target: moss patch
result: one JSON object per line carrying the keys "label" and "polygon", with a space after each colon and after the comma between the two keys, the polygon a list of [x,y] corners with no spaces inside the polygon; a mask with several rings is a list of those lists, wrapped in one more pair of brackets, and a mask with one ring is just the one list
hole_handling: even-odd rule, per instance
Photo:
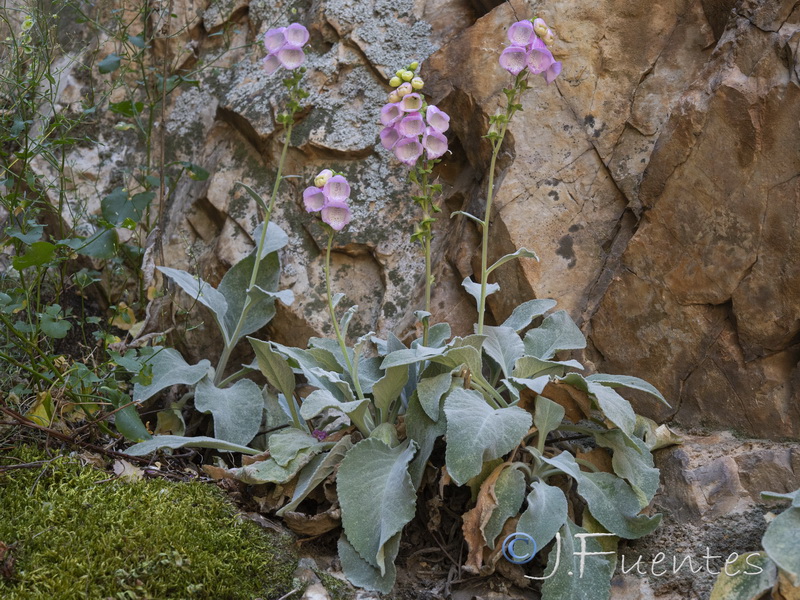
{"label": "moss patch", "polygon": [[[159,480],[142,480],[131,484],[109,479],[108,473],[82,466],[76,458],[60,456],[40,468],[12,470],[0,474],[0,541],[11,547],[15,562],[11,580],[0,575],[0,597],[8,600],[109,598],[131,600],[156,598],[160,600],[198,598],[233,599],[277,598],[292,589],[292,574],[296,566],[290,538],[262,530],[257,524],[238,519],[234,508],[215,487],[200,483],[175,484]],[[26,462],[42,460],[42,455],[27,447],[14,451],[15,457]],[[0,464],[12,465],[19,461],[0,457]]]}

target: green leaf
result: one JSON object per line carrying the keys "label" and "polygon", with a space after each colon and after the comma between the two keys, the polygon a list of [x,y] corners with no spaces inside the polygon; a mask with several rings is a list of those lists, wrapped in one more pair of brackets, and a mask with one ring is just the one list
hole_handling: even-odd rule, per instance
{"label": "green leaf", "polygon": [[275,513],[279,517],[289,511],[293,511],[311,491],[331,475],[353,445],[349,434],[337,442],[329,452],[315,456],[299,473],[292,498],[289,503]]}
{"label": "green leaf", "polygon": [[446,398],[444,408],[447,419],[447,436],[446,463],[448,472],[457,485],[462,485],[480,472],[484,462],[501,457],[512,450],[519,444],[530,428],[532,420],[529,412],[517,407],[494,409],[486,403],[481,395],[475,391],[456,388]]}
{"label": "green leaf", "polygon": [[525,490],[526,484],[524,475],[518,469],[506,467],[498,477],[494,487],[494,495],[497,501],[497,505],[486,524],[482,528],[483,537],[488,547],[494,549],[496,538],[501,532],[507,520],[518,513],[525,497]]}
{"label": "green leaf", "polygon": [[519,332],[528,327],[534,319],[544,314],[557,305],[556,301],[548,299],[533,299],[525,302],[516,307],[508,318],[502,325],[504,327],[509,327]]}
{"label": "green leaf", "polygon": [[195,407],[198,411],[212,414],[214,419],[214,432],[216,438],[242,445],[248,444],[257,434],[261,424],[264,402],[259,386],[249,379],[241,379],[229,388],[217,388],[207,376],[197,384],[195,391]]}
{"label": "green leaf", "polygon": [[111,390],[107,388],[100,388],[104,392],[116,410],[114,414],[114,427],[127,439],[134,442],[138,442],[149,439],[152,437],[143,423],[136,409],[135,405],[130,404],[130,396],[117,390]]}
{"label": "green leaf", "polygon": [[499,327],[485,326],[484,331],[486,339],[483,345],[484,350],[500,367],[504,375],[510,377],[516,361],[524,355],[524,346],[522,341],[514,329],[506,327]]}
{"label": "green leaf", "polygon": [[742,555],[730,563],[726,562],[724,569],[718,574],[708,600],[759,600],[765,597],[765,593],[771,589],[778,581],[777,567],[764,552],[752,552]]}
{"label": "green leaf", "polygon": [[12,264],[16,270],[21,271],[27,268],[35,266],[43,266],[50,262],[54,259],[56,246],[48,242],[40,241],[32,243],[23,256],[18,256],[13,259]]}
{"label": "green leaf", "polygon": [[574,458],[569,452],[563,452],[556,456],[549,458],[538,454],[539,459],[572,477],[578,483],[578,494],[584,498],[593,517],[610,532],[627,539],[636,539],[650,533],[657,527],[661,520],[660,513],[651,517],[639,514],[641,509],[638,496],[624,480],[610,473],[586,473],[581,470]]}
{"label": "green leaf", "polygon": [[514,378],[519,379],[527,379],[536,378],[547,375],[563,376],[565,372],[568,368],[579,369],[583,369],[583,365],[576,360],[556,361],[543,360],[532,356],[522,356],[517,360],[512,373]]}
{"label": "green leaf", "polygon": [[155,191],[148,191],[136,194],[129,199],[127,191],[121,187],[117,187],[114,191],[103,198],[101,202],[101,208],[103,216],[110,224],[117,226],[121,226],[126,220],[130,220],[137,224],[140,221],[145,211],[155,197]]}
{"label": "green leaf", "polygon": [[[629,437],[619,430],[612,430],[604,432],[596,432],[595,438],[600,446],[613,450],[612,464],[615,474],[625,479],[629,482],[640,501],[640,508],[645,508],[652,499],[658,489],[659,481],[659,470],[655,468],[652,455],[646,444],[634,435]],[[630,440],[637,444],[638,448],[631,448]]]}
{"label": "green leaf", "polygon": [[536,480],[531,485],[531,491],[527,497],[527,507],[520,517],[516,531],[525,533],[531,536],[536,543],[539,550],[543,549],[555,536],[557,532],[567,520],[568,503],[563,491],[557,487],[548,485],[542,481]]}
{"label": "green leaf", "polygon": [[286,467],[302,451],[312,447],[317,446],[320,442],[316,438],[301,430],[294,428],[288,428],[271,434],[269,441],[269,449],[270,455],[280,467]]}
{"label": "green leaf", "polygon": [[15,227],[6,231],[7,235],[12,238],[17,239],[25,244],[29,245],[41,239],[44,229],[44,225],[38,224],[32,221],[29,221],[30,228],[28,229],[27,233],[23,233],[19,228]]}
{"label": "green leaf", "polygon": [[170,348],[163,348],[155,347],[152,355],[144,362],[152,367],[152,378],[150,384],[146,385],[137,384],[134,386],[133,401],[140,402],[147,400],[162,390],[174,385],[182,384],[191,386],[198,382],[210,372],[211,364],[207,359],[203,359],[195,365],[190,365],[186,362],[178,351]]}
{"label": "green leaf", "polygon": [[339,324],[339,328],[342,338],[346,340],[347,338],[347,334],[352,317],[357,313],[358,307],[357,305],[353,305],[347,309],[340,320]]}
{"label": "green leaf", "polygon": [[[241,186],[255,201],[260,208],[264,211],[265,215],[269,212],[268,207],[266,203],[260,194],[259,194],[249,186],[243,183],[244,182],[237,181],[235,185]],[[258,236],[254,235],[255,240],[259,240]],[[269,235],[269,229],[268,232]]]}
{"label": "green leaf", "polygon": [[189,437],[169,435],[154,436],[150,439],[130,447],[125,453],[135,456],[142,456],[163,448],[176,449],[184,447],[207,448],[231,452],[238,452],[251,455],[256,455],[260,451],[247,447],[210,437],[201,436],[195,437]]}
{"label": "green leaf", "polygon": [[364,560],[385,575],[393,559],[386,546],[414,516],[416,508],[416,493],[407,468],[417,448],[413,440],[409,440],[393,449],[375,438],[368,438],[358,443],[349,451],[340,465],[337,475],[337,491],[342,513],[342,524],[348,540]]}
{"label": "green leaf", "polygon": [[416,348],[397,350],[389,353],[382,362],[381,368],[385,370],[396,366],[413,364],[419,362],[432,359],[431,358],[443,355],[447,348],[431,348],[423,346],[417,346]]}
{"label": "green leaf", "polygon": [[582,349],[586,347],[586,339],[567,313],[562,310],[554,313],[546,317],[540,326],[527,332],[524,342],[526,355],[535,357],[544,360],[551,360],[559,350]]}
{"label": "green leaf", "polygon": [[192,298],[204,305],[211,310],[220,329],[224,336],[226,341],[230,341],[230,333],[227,328],[225,319],[228,308],[228,304],[224,295],[207,282],[182,270],[158,266],[158,270],[171,279],[178,285]]}
{"label": "green leaf", "polygon": [[113,52],[98,63],[98,69],[101,74],[107,74],[116,71],[120,67],[121,61],[121,57]]}
{"label": "green leaf", "polygon": [[48,306],[44,313],[38,313],[39,321],[39,326],[42,332],[49,337],[57,339],[62,339],[66,336],[72,325],[69,321],[64,320],[60,305],[56,305]]}
{"label": "green leaf", "polygon": [[[266,325],[275,315],[275,298],[279,299],[285,304],[291,304],[294,299],[293,292],[287,291],[276,292],[280,275],[280,264],[276,252],[266,256],[261,262],[256,282],[250,293],[250,306],[245,320],[239,328],[236,340],[232,340],[233,345],[242,337],[252,334]],[[220,283],[218,290],[225,300],[227,305],[224,321],[226,329],[232,336],[236,329],[247,299],[247,289],[250,283],[255,260],[255,251],[229,269]]]}
{"label": "green leaf", "polygon": [[285,397],[289,398],[293,397],[296,386],[296,382],[293,371],[284,357],[280,354],[273,350],[269,342],[259,340],[252,338],[247,338],[254,350],[259,368],[270,384],[283,393]]}
{"label": "green leaf", "polygon": [[[84,239],[62,240],[58,243],[64,243],[80,254],[94,258],[107,259],[112,258],[116,255],[118,243],[118,236],[112,227],[107,229],[100,229],[90,236]],[[72,242],[71,244],[65,242]]]}
{"label": "green leaf", "polygon": [[590,537],[581,538],[576,536],[591,534],[568,519],[559,532],[559,540],[557,547],[550,551],[547,568],[543,577],[547,577],[542,588],[542,600],[598,600],[610,597],[610,582],[613,571],[611,563],[602,556],[603,550],[597,539]]}
{"label": "green leaf", "polygon": [[436,439],[446,434],[446,419],[443,412],[443,403],[441,399],[437,405],[436,419],[431,419],[421,405],[418,395],[414,393],[411,397],[405,416],[406,435],[417,443],[420,448],[408,468],[415,488],[419,488],[427,462],[431,455]]}
{"label": "green leaf", "polygon": [[539,259],[535,252],[524,248],[520,248],[512,254],[508,254],[502,257],[487,269],[487,276],[498,267],[513,259],[522,257],[535,259],[538,261]]}
{"label": "green leaf", "polygon": [[449,371],[433,377],[423,377],[419,382],[416,389],[419,404],[429,418],[435,422],[438,418],[440,412],[441,398],[447,393],[451,386],[453,379],[452,375]]}
{"label": "green leaf", "polygon": [[610,473],[597,472],[599,473],[582,473],[582,477],[578,478],[578,492],[586,501],[592,516],[610,532],[627,539],[637,539],[652,532],[659,524],[661,520],[661,515],[650,516],[638,514],[641,508],[638,496],[624,480]]}
{"label": "green leaf", "polygon": [[560,426],[565,415],[565,409],[561,405],[542,396],[536,396],[535,408],[533,421],[538,430],[538,434],[542,445],[548,434],[556,429]]}
{"label": "green leaf", "polygon": [[134,102],[130,100],[125,100],[120,102],[110,104],[109,107],[112,112],[128,117],[133,117],[141,113],[144,109],[144,102]]}
{"label": "green leaf", "polygon": [[450,324],[446,323],[438,323],[430,327],[429,331],[428,342],[428,347],[440,347],[445,345],[452,335]]}
{"label": "green leaf", "polygon": [[142,35],[133,36],[129,35],[127,39],[133,45],[143,50],[146,46],[144,39]]}
{"label": "green leaf", "polygon": [[408,370],[408,366],[398,366],[386,370],[384,377],[377,381],[374,385],[372,391],[375,406],[385,415],[388,414],[390,406],[400,395],[409,378]]}
{"label": "green leaf", "polygon": [[587,391],[596,401],[600,409],[608,420],[609,420],[629,436],[632,436],[636,425],[636,416],[630,403],[612,389],[604,386],[600,384],[587,381]]}
{"label": "green leaf", "polygon": [[286,466],[282,467],[272,458],[230,470],[231,475],[238,480],[251,485],[257,485],[268,483],[284,484],[294,478],[300,470],[308,464],[318,454],[324,450],[325,445],[319,444],[300,451]]}
{"label": "green leaf", "polygon": [[384,572],[364,560],[348,540],[344,531],[339,540],[337,548],[343,571],[348,580],[356,587],[379,592],[386,595],[393,589],[396,579],[396,571],[394,563],[399,550],[399,545],[402,533],[398,533],[387,542],[385,546],[386,568]]}
{"label": "green leaf", "polygon": [[[261,253],[262,261],[270,254],[277,252],[289,244],[289,240],[288,235],[284,232],[282,228],[275,223],[270,221],[268,225],[264,246]],[[257,245],[260,240],[263,229],[263,222],[258,225],[253,234],[253,240]]]}
{"label": "green leaf", "polygon": [[782,493],[765,491],[761,492],[761,497],[766,500],[791,500],[791,507],[800,507],[800,489],[799,489],[789,493]]}
{"label": "green leaf", "polygon": [[797,546],[798,531],[800,531],[800,508],[792,506],[773,519],[762,538],[762,545],[769,558],[776,563],[778,567],[786,573],[795,587],[800,586],[800,553]]}
{"label": "green leaf", "polygon": [[[481,284],[475,282],[468,276],[462,281],[462,285],[467,292],[475,298],[478,310],[480,310]],[[500,290],[499,284],[495,283],[487,283],[485,293],[487,297],[492,294]]]}
{"label": "green leaf", "polygon": [[369,405],[369,401],[365,399],[342,402],[338,399],[329,391],[325,389],[318,389],[309,394],[304,400],[300,410],[300,414],[304,419],[309,420],[320,414],[323,410],[330,409],[335,409],[357,419],[363,418]]}
{"label": "green leaf", "polygon": [[621,375],[599,374],[594,374],[586,377],[586,380],[605,385],[612,388],[621,387],[642,391],[652,395],[659,399],[662,403],[669,407],[670,405],[659,391],[653,386],[647,382],[637,377]]}
{"label": "green leaf", "polygon": [[476,223],[482,227],[484,226],[484,222],[477,217],[471,214],[464,211],[455,211],[450,214],[450,219],[457,215],[462,215],[468,218]]}

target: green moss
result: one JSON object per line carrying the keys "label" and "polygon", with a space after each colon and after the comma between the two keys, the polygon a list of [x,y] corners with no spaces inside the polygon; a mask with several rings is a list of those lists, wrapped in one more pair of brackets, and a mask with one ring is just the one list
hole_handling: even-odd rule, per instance
{"label": "green moss", "polygon": [[[60,456],[39,468],[12,470],[0,474],[0,541],[13,546],[14,579],[0,578],[0,596],[6,600],[112,598],[130,600],[155,598],[162,600],[194,598],[233,599],[276,598],[291,590],[296,560],[290,548],[291,540],[238,518],[234,508],[215,487],[201,483],[172,483],[159,480],[141,480],[131,484],[109,479],[108,473],[80,465],[76,458]],[[15,449],[13,456],[27,462],[42,460],[41,454],[28,448]],[[0,464],[14,464],[18,461],[0,458]]]}
{"label": "green moss", "polygon": [[315,572],[320,579],[323,586],[330,596],[331,600],[350,600],[353,596],[353,589],[346,583],[337,578],[330,575],[322,571],[316,570]]}

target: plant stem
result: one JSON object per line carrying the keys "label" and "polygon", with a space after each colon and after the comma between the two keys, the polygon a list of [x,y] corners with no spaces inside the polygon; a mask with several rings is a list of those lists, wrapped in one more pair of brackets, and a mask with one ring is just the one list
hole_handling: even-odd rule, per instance
{"label": "plant stem", "polygon": [[276,200],[282,176],[282,172],[291,138],[293,123],[289,122],[286,128],[286,133],[284,143],[278,164],[278,168],[269,205],[264,218],[263,227],[257,245],[254,264],[243,308],[235,329],[229,340],[225,340],[224,348],[216,369],[215,385],[219,385],[223,378],[225,369],[233,349],[238,341],[239,335],[252,305],[251,292],[257,280],[263,249],[265,245],[267,232]]}
{"label": "plant stem", "polygon": [[497,158],[510,121],[514,114],[519,108],[517,102],[522,93],[527,87],[527,81],[523,75],[524,71],[516,77],[513,89],[514,94],[508,101],[505,114],[501,120],[501,126],[497,136],[492,140],[493,148],[489,171],[489,178],[485,213],[482,225],[481,270],[481,293],[478,314],[478,322],[477,333],[482,334],[483,330],[485,313],[487,281],[488,277],[488,258],[489,228],[494,191],[494,178]]}
{"label": "plant stem", "polygon": [[332,244],[335,233],[333,229],[329,228],[325,262],[324,267],[324,273],[326,285],[326,292],[330,316],[339,345],[341,350],[349,373],[354,384],[358,399],[364,399],[359,380],[358,374],[351,360],[335,314],[335,310],[331,291],[330,276],[330,261]]}

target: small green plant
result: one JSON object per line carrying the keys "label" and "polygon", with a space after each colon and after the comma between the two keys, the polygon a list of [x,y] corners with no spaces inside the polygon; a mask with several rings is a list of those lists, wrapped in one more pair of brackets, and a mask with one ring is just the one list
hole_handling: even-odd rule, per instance
{"label": "small green plant", "polygon": [[218,489],[201,482],[174,483],[159,479],[110,480],[106,471],[82,465],[76,456],[49,456],[29,446],[20,446],[0,456],[0,596],[5,600],[111,598],[122,600],[212,598],[251,600],[258,597],[277,598],[293,588],[292,574],[296,566],[291,537],[264,530],[256,524],[239,518],[234,507]]}
{"label": "small green plant", "polygon": [[[579,373],[583,366],[560,353],[585,348],[586,339],[564,310],[552,312],[557,302],[538,298],[520,304],[501,325],[486,324],[486,297],[501,290],[489,279],[494,270],[512,259],[537,257],[523,248],[488,265],[489,231],[497,156],[532,75],[541,74],[549,84],[561,70],[547,47],[554,35],[541,20],[517,22],[509,30],[511,45],[501,55],[501,65],[515,76],[506,92],[507,106],[492,119],[488,137],[492,150],[486,208],[483,219],[462,212],[483,230],[479,281],[467,278],[462,285],[476,300],[478,319],[473,336],[453,337],[448,323],[430,323],[430,238],[438,185],[429,183],[436,160],[446,151],[449,117],[423,98],[414,63],[398,71],[389,84],[395,88],[381,112],[383,145],[412,170],[411,179],[421,190],[414,198],[424,213],[413,237],[421,242],[426,263],[426,310],[417,312],[423,335],[406,346],[394,335],[379,340],[371,331],[348,346],[348,325],[358,307],[349,307],[340,318],[336,310],[343,295],[332,290],[328,266],[333,236],[350,222],[350,182],[326,168],[303,193],[308,213],[319,213],[327,239],[325,272],[328,307],[336,339],[311,338],[307,350],[250,338],[257,361],[225,377],[225,368],[234,344],[257,329],[248,307],[286,294],[260,284],[259,260],[286,244],[287,236],[269,223],[276,192],[267,205],[253,190],[248,190],[267,215],[253,255],[231,269],[217,289],[180,270],[161,268],[182,289],[213,312],[226,348],[215,370],[207,360],[189,366],[174,349],[159,349],[151,384],[136,388],[134,400],[143,400],[174,384],[192,387],[196,409],[213,414],[215,437],[157,436],[130,447],[129,453],[142,456],[159,448],[202,447],[259,455],[253,441],[262,426],[268,430],[266,453],[227,473],[248,484],[290,485],[292,495],[276,514],[294,511],[325,481],[335,477],[343,528],[338,547],[345,574],[357,586],[387,592],[394,586],[396,560],[403,529],[416,514],[417,497],[436,444],[444,441],[446,481],[473,488],[476,506],[463,516],[463,530],[469,549],[465,570],[485,575],[508,550],[508,535],[526,536],[539,549],[552,547],[542,593],[546,599],[608,596],[616,540],[643,537],[657,527],[661,516],[643,514],[659,484],[651,452],[657,443],[655,423],[638,416],[616,389],[630,388],[667,402],[653,386],[634,376]],[[293,25],[266,33],[267,70],[300,65],[301,26]],[[577,440],[608,458],[597,465],[578,456]],[[242,376],[257,367],[270,384],[265,390]],[[284,157],[292,127],[291,115],[282,118],[286,128]],[[297,74],[285,81],[291,94],[299,80]],[[575,553],[572,545],[584,543],[587,554]],[[274,187],[281,184],[282,157]],[[314,390],[301,397],[300,387]]]}
{"label": "small green plant", "polygon": [[800,585],[800,553],[797,548],[797,539],[800,532],[800,489],[790,493],[762,492],[762,497],[766,500],[790,500],[790,506],[770,521],[762,538],[763,551],[744,554],[725,564],[724,568],[718,576],[710,596],[710,600],[757,600],[768,596],[770,591],[775,592],[775,597],[795,598]]}

